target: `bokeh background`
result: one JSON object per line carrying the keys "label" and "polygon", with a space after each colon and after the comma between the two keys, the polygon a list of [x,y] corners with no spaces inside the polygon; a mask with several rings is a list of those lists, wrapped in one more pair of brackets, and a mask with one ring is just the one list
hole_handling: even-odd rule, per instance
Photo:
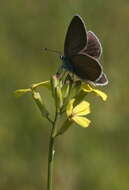
{"label": "bokeh background", "polygon": [[[91,95],[86,98],[91,104],[92,113],[88,116],[92,121],[91,127],[84,129],[74,125],[70,128],[68,132],[58,138],[56,142],[55,171],[54,169],[55,176],[54,181],[56,190],[116,190],[129,190],[129,90],[129,0],[104,0],[70,0],[64,1],[56,0],[52,1],[48,0],[20,0],[6,1],[1,1],[0,10],[0,190],[46,190],[47,163],[48,141],[50,124],[42,118],[30,95],[26,95],[17,100],[13,95],[13,91],[19,88],[27,88],[30,84],[49,79],[51,75],[55,73],[60,63],[60,59],[57,55],[49,53],[44,53],[39,50],[43,47],[47,47],[63,51],[64,38],[69,23],[74,14],[79,13],[86,23],[88,29],[93,30],[101,40],[103,48],[103,55],[101,60],[110,82],[108,86],[101,89],[108,94],[108,99],[105,103],[98,97]],[[49,93],[46,89],[42,89],[41,92],[45,103],[50,111],[52,104]]]}

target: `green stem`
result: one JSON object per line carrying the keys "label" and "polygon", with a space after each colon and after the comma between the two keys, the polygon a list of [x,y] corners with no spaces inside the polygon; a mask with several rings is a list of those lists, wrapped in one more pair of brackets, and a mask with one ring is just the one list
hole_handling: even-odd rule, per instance
{"label": "green stem", "polygon": [[48,164],[48,177],[47,186],[47,190],[52,190],[52,189],[53,183],[52,185],[53,181],[53,167],[54,153],[54,137],[53,139],[50,135],[49,149]]}
{"label": "green stem", "polygon": [[54,157],[55,152],[54,148],[55,142],[55,138],[54,134],[56,129],[56,125],[58,118],[58,113],[56,110],[55,119],[56,120],[54,120],[50,136],[49,145],[48,160],[48,173],[47,186],[47,190],[52,190],[53,188],[53,173]]}

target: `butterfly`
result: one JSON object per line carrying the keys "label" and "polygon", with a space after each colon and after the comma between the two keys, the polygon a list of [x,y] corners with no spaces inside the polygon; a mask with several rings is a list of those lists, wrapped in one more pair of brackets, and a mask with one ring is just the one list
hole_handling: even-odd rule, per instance
{"label": "butterfly", "polygon": [[91,83],[96,86],[103,86],[108,84],[108,80],[99,61],[100,58],[102,53],[102,47],[100,42],[97,36],[91,31],[87,31],[83,20],[79,15],[75,15],[72,19],[69,25],[66,35],[64,45],[64,56],[61,56],[62,61],[63,63],[63,67],[67,70],[73,73],[79,77],[81,79],[90,83]]}

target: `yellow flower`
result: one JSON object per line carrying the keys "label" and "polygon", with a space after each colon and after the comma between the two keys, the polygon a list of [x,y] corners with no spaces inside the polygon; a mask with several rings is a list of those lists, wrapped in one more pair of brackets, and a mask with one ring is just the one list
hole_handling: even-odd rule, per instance
{"label": "yellow flower", "polygon": [[14,92],[15,96],[18,97],[19,97],[29,92],[32,92],[32,90],[37,88],[37,87],[41,86],[45,87],[49,89],[51,88],[50,81],[45,81],[37,83],[36,83],[31,86],[31,88],[23,89],[19,89]]}
{"label": "yellow flower", "polygon": [[87,93],[92,92],[93,92],[97,95],[101,97],[103,101],[106,101],[107,99],[107,94],[106,94],[103,92],[97,89],[93,88],[88,84],[83,84],[82,86],[82,90],[85,92],[89,92]]}
{"label": "yellow flower", "polygon": [[91,121],[84,117],[82,116],[89,114],[90,112],[90,106],[89,108],[90,104],[88,102],[84,101],[81,102],[81,103],[74,107],[73,106],[75,99],[71,99],[68,104],[66,109],[66,113],[69,119],[69,120],[73,121],[82,127],[88,127]]}

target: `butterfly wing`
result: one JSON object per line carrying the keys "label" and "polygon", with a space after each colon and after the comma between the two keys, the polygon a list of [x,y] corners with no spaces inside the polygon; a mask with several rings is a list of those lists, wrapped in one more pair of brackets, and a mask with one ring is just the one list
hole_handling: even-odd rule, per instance
{"label": "butterfly wing", "polygon": [[85,53],[95,58],[100,58],[100,57],[102,53],[102,47],[100,42],[98,38],[92,31],[88,31],[87,34],[87,45],[84,51]]}
{"label": "butterfly wing", "polygon": [[76,55],[78,53],[84,48],[86,47],[87,41],[87,34],[86,30],[85,25],[81,17],[77,15],[75,15],[72,20],[68,28],[65,40],[64,47],[64,55],[68,57],[73,56],[71,55]]}
{"label": "butterfly wing", "polygon": [[96,86],[104,86],[108,84],[108,80],[106,74],[104,73],[102,73],[101,77],[97,80],[94,82]]}
{"label": "butterfly wing", "polygon": [[[79,77],[82,79],[93,82],[96,85],[106,85],[108,82],[106,75],[102,72],[102,67],[97,59],[101,57],[102,51],[102,47],[100,42],[96,35],[92,32],[91,31],[87,32],[85,26],[84,22],[80,16],[76,15],[77,16],[74,16],[68,28],[68,29],[65,40],[64,47],[64,55],[62,58],[65,63],[65,66],[69,67],[68,68],[66,68],[74,73]],[[68,69],[70,66],[73,69]]]}
{"label": "butterfly wing", "polygon": [[70,59],[73,68],[73,72],[79,77],[82,79],[89,81],[92,81],[93,82],[100,78],[100,77],[102,73],[102,69],[101,65],[100,65],[98,60],[86,54],[82,53],[79,54],[71,57],[71,61]]}

